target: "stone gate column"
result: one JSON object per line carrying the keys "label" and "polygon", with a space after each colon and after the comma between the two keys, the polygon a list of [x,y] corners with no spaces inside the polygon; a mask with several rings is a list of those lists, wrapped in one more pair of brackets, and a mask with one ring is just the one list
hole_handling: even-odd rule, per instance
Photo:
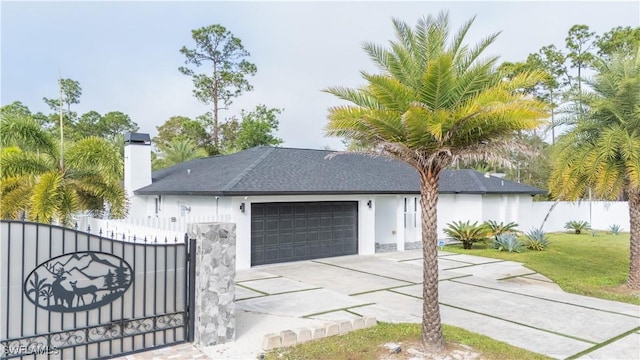
{"label": "stone gate column", "polygon": [[194,342],[201,346],[210,346],[235,340],[235,295],[236,225],[232,223],[196,223],[187,225],[189,239],[196,239],[195,284],[195,307],[193,311],[194,331]]}

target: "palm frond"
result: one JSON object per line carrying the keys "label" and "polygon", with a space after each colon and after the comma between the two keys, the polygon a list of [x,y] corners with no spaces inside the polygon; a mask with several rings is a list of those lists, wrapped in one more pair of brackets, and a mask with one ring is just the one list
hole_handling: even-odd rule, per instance
{"label": "palm frond", "polygon": [[448,54],[439,57],[435,60],[430,62],[422,77],[422,86],[420,92],[420,102],[424,104],[429,108],[435,111],[441,108],[450,108],[452,104],[451,101],[455,84],[455,75],[452,66],[453,59]]}
{"label": "palm frond", "polygon": [[30,117],[7,115],[3,115],[0,121],[0,146],[6,146],[17,145],[21,148],[46,153],[52,155],[57,154],[57,147],[54,139],[47,133],[42,131],[40,124],[37,121]]}
{"label": "palm frond", "polygon": [[31,208],[29,214],[30,219],[34,220],[38,219],[43,222],[48,222],[54,220],[57,216],[59,212],[61,204],[62,187],[63,181],[63,175],[58,171],[51,171],[40,176],[37,183],[34,185],[30,200]]}
{"label": "palm frond", "polygon": [[123,171],[124,167],[123,160],[115,146],[103,138],[93,137],[88,137],[82,139],[68,147],[65,158],[67,163],[67,167],[75,169],[77,171],[90,170],[94,170],[106,177],[111,177],[115,179],[120,179],[124,176]]}

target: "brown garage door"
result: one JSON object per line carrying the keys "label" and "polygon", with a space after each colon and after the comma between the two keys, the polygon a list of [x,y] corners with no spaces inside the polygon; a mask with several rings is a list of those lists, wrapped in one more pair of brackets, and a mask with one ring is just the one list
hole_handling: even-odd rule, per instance
{"label": "brown garage door", "polygon": [[291,203],[252,203],[251,208],[251,265],[257,265],[347,255],[357,254],[357,236],[358,202],[293,202]]}

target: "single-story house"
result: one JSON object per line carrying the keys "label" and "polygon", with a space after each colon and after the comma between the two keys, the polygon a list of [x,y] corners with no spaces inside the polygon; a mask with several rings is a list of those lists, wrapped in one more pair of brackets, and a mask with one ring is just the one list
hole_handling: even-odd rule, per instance
{"label": "single-story house", "polygon": [[[420,187],[417,172],[405,163],[385,158],[356,154],[336,154],[331,151],[260,146],[236,153],[192,160],[151,173],[149,134],[129,134],[125,137],[125,188],[130,200],[130,217],[174,217],[201,215],[225,215],[237,224],[237,269],[264,264],[354,254],[370,254],[383,250],[403,250],[421,245]],[[546,193],[540,189],[470,170],[445,170],[439,180],[438,230],[440,237],[445,237],[441,230],[452,220],[475,220],[517,221],[536,194]]]}

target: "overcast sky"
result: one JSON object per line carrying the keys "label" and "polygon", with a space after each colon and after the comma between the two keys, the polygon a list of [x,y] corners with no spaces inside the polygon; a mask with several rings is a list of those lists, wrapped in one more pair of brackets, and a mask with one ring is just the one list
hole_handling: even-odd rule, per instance
{"label": "overcast sky", "polygon": [[182,46],[193,47],[191,29],[220,23],[242,40],[258,70],[257,75],[250,79],[255,91],[243,95],[221,116],[228,117],[261,104],[284,109],[278,134],[288,147],[319,148],[326,146],[336,149],[342,148],[339,140],[325,137],[323,132],[328,108],[339,101],[320,90],[337,85],[354,87],[363,84],[358,71],[375,69],[360,47],[364,41],[386,44],[394,36],[390,18],[395,17],[414,25],[419,17],[448,10],[454,31],[471,16],[478,15],[466,40],[473,43],[495,32],[502,33],[485,54],[500,56],[500,61],[519,61],[549,43],[562,48],[568,29],[575,24],[586,24],[599,35],[616,26],[640,26],[640,1],[564,2],[479,1],[461,2],[173,2],[160,1],[56,2],[4,1],[0,2],[1,20],[1,106],[20,101],[34,111],[50,112],[41,97],[57,97],[58,68],[62,77],[79,81],[83,90],[80,104],[71,108],[80,114],[93,110],[100,112],[121,111],[128,114],[140,127],[140,131],[156,135],[156,128],[173,115],[196,117],[210,109],[192,97],[192,79],[178,72],[185,59],[178,51]]}

